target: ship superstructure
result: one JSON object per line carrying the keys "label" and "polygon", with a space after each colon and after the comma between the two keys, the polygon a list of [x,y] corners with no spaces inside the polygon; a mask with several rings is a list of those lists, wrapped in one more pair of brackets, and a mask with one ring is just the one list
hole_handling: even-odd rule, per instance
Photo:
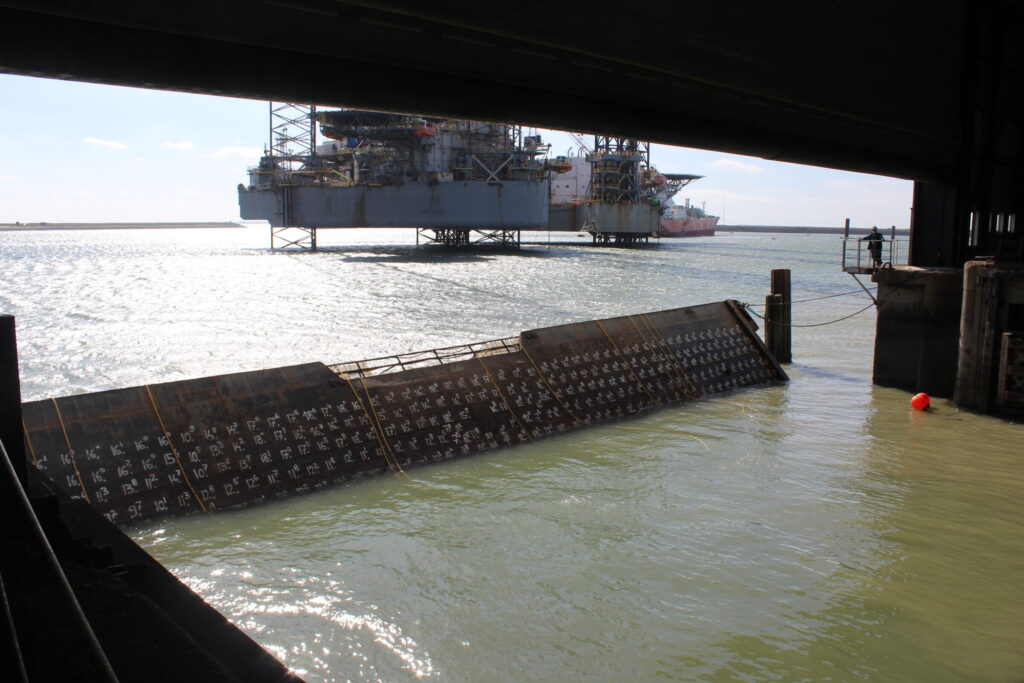
{"label": "ship superstructure", "polygon": [[550,230],[576,230],[590,233],[595,243],[632,244],[647,240],[659,232],[660,201],[657,195],[659,179],[663,183],[665,179],[651,168],[649,143],[630,139],[595,135],[593,149],[578,157],[559,157],[554,161],[563,163],[568,169],[552,177],[552,204],[550,210]]}
{"label": "ship superstructure", "polygon": [[[521,229],[548,229],[549,172],[543,159],[548,149],[538,135],[524,136],[520,125],[437,118],[350,109],[317,113],[310,107],[311,126],[318,124],[324,141],[316,145],[315,129],[307,138],[310,150],[305,154],[275,154],[274,144],[250,172],[250,184],[238,186],[241,215],[243,219],[265,219],[272,225],[272,247],[276,237],[286,245],[315,247],[316,229],[356,227],[411,227],[430,241],[451,244],[478,242],[518,243]],[[282,233],[291,227],[304,232],[297,239]]]}
{"label": "ship superstructure", "polygon": [[704,208],[693,205],[688,198],[681,204],[675,204],[674,197],[682,188],[703,177],[698,175],[678,174],[665,174],[666,181],[663,192],[658,196],[662,199],[661,237],[689,237],[714,235],[720,217],[708,215]]}
{"label": "ship superstructure", "polygon": [[[650,162],[649,144],[639,141],[596,136],[593,152],[583,146],[579,155],[556,158],[562,165],[562,170],[551,180],[551,229],[576,229],[590,233],[596,242],[632,243],[645,240],[650,236],[679,236],[683,219],[687,226],[704,228],[708,220],[701,223],[687,220],[701,210],[687,203],[682,207],[674,204],[673,197],[684,187],[703,176],[686,174],[660,173]],[[705,217],[711,221],[711,235],[718,217]]]}

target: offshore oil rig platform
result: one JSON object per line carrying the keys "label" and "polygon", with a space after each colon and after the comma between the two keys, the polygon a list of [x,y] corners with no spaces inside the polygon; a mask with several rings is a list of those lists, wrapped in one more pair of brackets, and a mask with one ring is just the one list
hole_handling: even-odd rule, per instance
{"label": "offshore oil rig platform", "polygon": [[419,242],[456,246],[486,243],[519,247],[523,229],[590,233],[594,243],[626,245],[644,242],[659,234],[662,210],[680,188],[701,176],[661,174],[651,165],[649,142],[595,135],[593,148],[577,156],[548,158],[549,147],[538,134],[524,135],[520,125],[349,109],[317,112],[316,106],[270,103],[270,145],[256,166],[249,171],[249,183],[237,186],[242,219],[268,221],[271,226],[271,248],[316,248],[319,228],[414,227]]}
{"label": "offshore oil rig platform", "polygon": [[703,176],[683,174],[661,174],[650,162],[650,143],[637,140],[597,135],[592,148],[587,148],[580,139],[580,155],[555,158],[550,165],[552,171],[548,229],[554,231],[580,231],[590,233],[595,243],[629,245],[663,234],[663,214],[672,204],[672,198],[681,188]]}

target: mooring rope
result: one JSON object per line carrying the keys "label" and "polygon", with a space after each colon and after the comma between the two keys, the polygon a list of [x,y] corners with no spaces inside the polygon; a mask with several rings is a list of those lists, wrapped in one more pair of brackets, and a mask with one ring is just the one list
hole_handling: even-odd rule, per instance
{"label": "mooring rope", "polygon": [[53,403],[58,419],[68,450],[68,456],[80,486],[83,496],[87,502],[91,503],[91,500],[85,487],[83,479],[77,467],[72,448],[61,412],[55,398],[51,398],[51,402]]}
{"label": "mooring rope", "polygon": [[[790,304],[809,302],[850,295],[864,293],[864,288],[859,290],[853,290],[846,292],[818,297],[795,300],[788,302]],[[869,291],[874,291],[878,289],[877,287],[873,287],[869,288],[865,288]],[[765,307],[765,304],[750,304],[753,306]]]}
{"label": "mooring rope", "polygon": [[178,453],[172,441],[170,432],[168,431],[155,402],[154,397],[150,389],[149,385],[145,385],[145,389],[149,398],[153,411],[157,418],[161,429],[167,440],[178,467],[186,484],[193,495],[202,512],[208,512],[200,496],[193,486],[185,471]]}
{"label": "mooring rope", "polygon": [[740,304],[748,310],[753,315],[773,325],[795,328],[810,328],[824,326],[847,320],[860,314],[875,306],[874,302],[859,310],[849,315],[833,320],[824,322],[809,324],[795,324],[791,323],[787,324],[770,320],[763,315],[753,310],[750,304],[740,302]]}
{"label": "mooring rope", "polygon": [[[873,300],[872,304],[856,312],[838,319],[820,323],[808,324],[792,324],[784,325],[778,322],[770,321],[762,315],[753,310],[754,306],[766,307],[766,304],[751,304],[743,302],[737,302],[752,314],[772,324],[789,327],[806,328],[823,326],[843,321],[860,314],[867,310],[873,306],[878,306],[877,302]],[[788,302],[788,305],[799,303],[814,301],[864,292],[870,292],[878,289],[878,287],[872,287],[843,293],[793,301]],[[894,285],[892,285],[892,289],[898,289],[919,273],[915,271],[909,271],[904,278]]]}

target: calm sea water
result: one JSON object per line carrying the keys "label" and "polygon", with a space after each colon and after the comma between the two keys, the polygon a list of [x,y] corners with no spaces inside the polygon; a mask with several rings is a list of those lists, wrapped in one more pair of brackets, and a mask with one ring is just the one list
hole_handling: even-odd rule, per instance
{"label": "calm sea water", "polygon": [[[957,411],[943,400],[929,415],[909,411],[908,393],[871,386],[870,379],[875,313],[871,311],[834,325],[796,329],[789,385],[747,390],[548,440],[240,511],[165,521],[130,531],[143,546],[265,647],[310,681],[749,680],[1021,681],[1024,674],[1024,426]],[[270,253],[266,229],[1,233],[0,310],[17,314],[25,400],[310,361],[336,362],[494,338],[534,327],[730,298],[763,303],[771,267],[792,268],[795,300],[857,289],[837,265],[838,239],[830,236],[727,234],[629,250],[590,247],[572,236],[518,253],[445,253],[414,247],[409,231],[339,231],[320,234],[330,248],[315,254]],[[794,323],[817,323],[850,314],[870,302],[860,294],[795,305]]]}

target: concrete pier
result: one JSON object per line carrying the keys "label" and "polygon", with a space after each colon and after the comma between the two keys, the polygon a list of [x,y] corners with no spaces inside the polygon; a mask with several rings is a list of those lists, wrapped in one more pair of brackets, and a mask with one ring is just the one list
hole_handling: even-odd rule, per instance
{"label": "concrete pier", "polygon": [[983,412],[1024,415],[1024,373],[1021,369],[1018,349],[1024,336],[1024,262],[1000,262],[990,259],[978,259],[964,264],[963,313],[960,329],[958,366],[956,376],[956,399],[960,405]]}
{"label": "concrete pier", "polygon": [[923,391],[937,397],[954,397],[960,329],[963,270],[952,268],[923,268],[911,266],[877,269],[871,278],[878,286],[878,312],[874,360],[874,382],[879,385],[898,388],[913,392]]}
{"label": "concrete pier", "polygon": [[871,278],[879,285],[878,296],[879,305],[875,347],[874,380],[876,384],[954,399],[958,406],[981,412],[1013,416],[1024,415],[1024,354],[1021,350],[1024,339],[1024,263],[981,259],[967,262],[964,269],[903,267],[878,269]]}

